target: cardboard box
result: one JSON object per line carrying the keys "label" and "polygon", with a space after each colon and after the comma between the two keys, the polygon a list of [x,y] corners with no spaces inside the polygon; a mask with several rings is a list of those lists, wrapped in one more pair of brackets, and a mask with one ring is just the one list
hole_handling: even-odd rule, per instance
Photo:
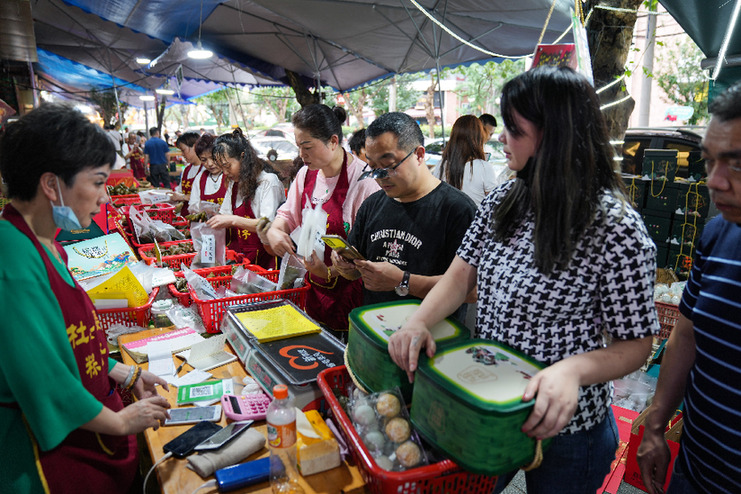
{"label": "cardboard box", "polygon": [[[636,460],[637,451],[643,437],[644,429],[643,423],[647,411],[643,411],[633,423],[631,431],[631,435],[628,450],[624,481],[646,492],[646,488],[641,479],[641,474]],[[671,455],[666,478],[663,488],[665,492],[667,490],[673,469],[673,463],[677,456],[679,449],[679,441],[683,424],[681,413],[674,417],[666,429],[665,436],[667,440]]]}

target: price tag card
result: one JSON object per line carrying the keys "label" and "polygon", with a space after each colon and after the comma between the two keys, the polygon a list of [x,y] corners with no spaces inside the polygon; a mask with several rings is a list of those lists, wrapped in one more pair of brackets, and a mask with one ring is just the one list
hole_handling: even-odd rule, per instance
{"label": "price tag card", "polygon": [[203,235],[201,238],[202,243],[201,248],[201,264],[214,264],[216,261],[216,240],[214,235]]}

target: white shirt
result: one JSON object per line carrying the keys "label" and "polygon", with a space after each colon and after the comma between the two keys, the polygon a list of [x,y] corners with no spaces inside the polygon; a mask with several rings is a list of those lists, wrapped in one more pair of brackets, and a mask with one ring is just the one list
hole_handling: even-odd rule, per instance
{"label": "white shirt", "polygon": [[[250,204],[253,212],[256,218],[265,217],[272,221],[275,217],[276,212],[278,208],[285,200],[285,189],[282,183],[276,174],[266,172],[262,171],[258,178],[258,185],[253,198]],[[233,211],[241,206],[243,202],[243,198],[238,193],[237,203],[233,205],[231,200],[233,187],[238,187],[239,183],[231,182],[228,189],[223,203],[219,211],[220,214],[234,214]]]}
{"label": "white shirt", "polygon": [[[494,164],[484,160],[476,159],[465,164],[464,172],[461,191],[467,195],[479,206],[488,193],[501,183],[498,177],[499,171]],[[445,178],[440,176],[442,163],[433,169],[433,174],[445,182]]]}

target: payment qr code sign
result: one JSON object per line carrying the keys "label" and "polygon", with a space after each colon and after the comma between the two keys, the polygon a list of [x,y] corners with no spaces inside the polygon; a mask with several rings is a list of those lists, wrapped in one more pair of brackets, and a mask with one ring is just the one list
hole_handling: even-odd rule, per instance
{"label": "payment qr code sign", "polygon": [[201,398],[209,396],[214,394],[214,390],[215,386],[212,384],[208,384],[206,385],[202,385],[195,387],[191,389],[189,394],[191,398]]}
{"label": "payment qr code sign", "polygon": [[224,380],[180,386],[178,389],[177,400],[177,404],[206,403],[219,400],[223,394],[232,394],[234,389],[233,381],[229,379]]}

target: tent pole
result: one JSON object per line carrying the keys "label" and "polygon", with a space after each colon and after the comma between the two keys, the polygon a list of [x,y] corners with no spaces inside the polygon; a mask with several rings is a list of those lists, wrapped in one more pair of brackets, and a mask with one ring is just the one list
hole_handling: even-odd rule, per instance
{"label": "tent pole", "polygon": [[[437,78],[438,91],[440,102],[441,127],[443,143],[445,142],[445,136],[444,113],[444,104],[443,93],[440,78],[440,73],[441,71],[439,62],[439,58],[436,58]],[[433,113],[434,111],[434,103],[433,105]]]}

